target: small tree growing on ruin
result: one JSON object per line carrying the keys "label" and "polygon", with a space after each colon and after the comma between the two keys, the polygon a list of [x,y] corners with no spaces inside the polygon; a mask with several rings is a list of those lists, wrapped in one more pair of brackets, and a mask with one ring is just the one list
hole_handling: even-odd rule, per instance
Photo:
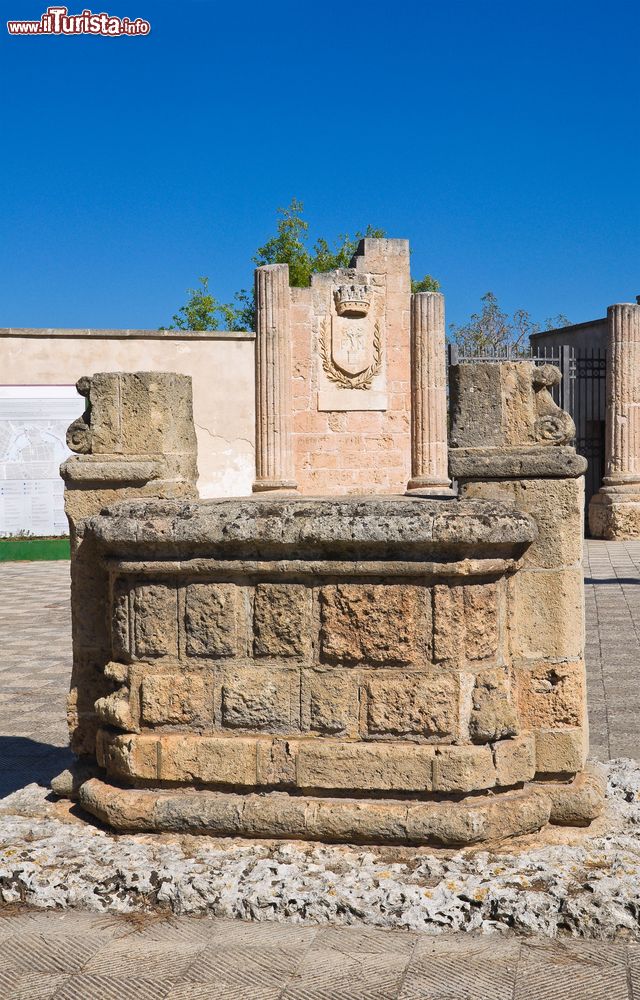
{"label": "small tree growing on ruin", "polygon": [[[255,266],[286,263],[289,267],[289,281],[293,287],[308,287],[312,274],[348,267],[361,238],[384,238],[386,234],[384,230],[368,225],[364,231],[339,235],[332,244],[323,236],[309,247],[309,223],[303,218],[304,204],[294,197],[288,207],[277,209],[276,232],[256,252],[252,259]],[[168,329],[216,330],[220,328],[253,330],[255,326],[255,308],[253,292],[243,288],[235,294],[233,303],[220,303],[209,291],[207,278],[200,278],[201,288],[189,290],[189,299],[173,318],[173,323]],[[440,283],[428,273],[420,280],[412,280],[412,292],[439,291]]]}

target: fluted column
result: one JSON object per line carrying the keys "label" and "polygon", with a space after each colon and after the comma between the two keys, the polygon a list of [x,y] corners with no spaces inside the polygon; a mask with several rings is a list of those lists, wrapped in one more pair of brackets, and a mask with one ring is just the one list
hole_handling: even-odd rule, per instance
{"label": "fluted column", "polygon": [[286,264],[260,266],[255,273],[256,332],[256,480],[253,486],[254,492],[291,490],[296,488],[291,432],[292,426],[292,384],[289,271]]}
{"label": "fluted column", "polygon": [[412,424],[411,447],[412,474],[407,489],[434,492],[449,492],[450,482],[448,475],[446,375],[444,296],[436,292],[421,292],[411,295],[411,414]]}
{"label": "fluted column", "polygon": [[608,327],[607,404],[606,435],[606,470],[605,485],[640,482],[640,304],[623,303],[610,306],[607,313]]}

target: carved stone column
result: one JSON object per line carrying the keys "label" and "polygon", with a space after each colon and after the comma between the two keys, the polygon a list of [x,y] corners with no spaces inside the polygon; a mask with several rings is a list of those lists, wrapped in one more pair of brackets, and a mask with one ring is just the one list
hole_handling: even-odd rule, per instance
{"label": "carved stone column", "polygon": [[271,491],[290,491],[296,489],[292,443],[292,382],[289,271],[287,264],[276,264],[259,267],[255,273],[256,331],[256,480],[253,487],[254,492]]}
{"label": "carved stone column", "polygon": [[448,477],[445,339],[444,296],[436,292],[421,292],[411,296],[411,477],[407,489],[443,493],[450,493],[450,481]]}
{"label": "carved stone column", "polygon": [[640,376],[640,304],[623,303],[610,306],[608,312],[606,447],[606,460],[605,477],[601,489],[592,499],[589,510],[589,525],[592,536],[616,539],[640,537]]}

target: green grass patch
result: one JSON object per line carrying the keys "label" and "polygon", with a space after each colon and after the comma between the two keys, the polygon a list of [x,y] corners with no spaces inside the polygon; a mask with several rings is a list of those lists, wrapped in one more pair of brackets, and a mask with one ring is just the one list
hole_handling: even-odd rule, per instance
{"label": "green grass patch", "polygon": [[68,537],[59,537],[41,538],[0,538],[0,562],[53,560],[68,560],[70,556],[70,543]]}

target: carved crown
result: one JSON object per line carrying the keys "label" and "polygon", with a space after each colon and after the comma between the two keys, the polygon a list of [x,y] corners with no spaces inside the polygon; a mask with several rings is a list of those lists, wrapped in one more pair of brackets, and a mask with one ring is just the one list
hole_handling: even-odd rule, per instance
{"label": "carved crown", "polygon": [[353,284],[338,286],[334,292],[334,298],[337,311],[339,315],[349,314],[358,315],[366,315],[370,306],[372,294],[370,286],[363,284]]}

